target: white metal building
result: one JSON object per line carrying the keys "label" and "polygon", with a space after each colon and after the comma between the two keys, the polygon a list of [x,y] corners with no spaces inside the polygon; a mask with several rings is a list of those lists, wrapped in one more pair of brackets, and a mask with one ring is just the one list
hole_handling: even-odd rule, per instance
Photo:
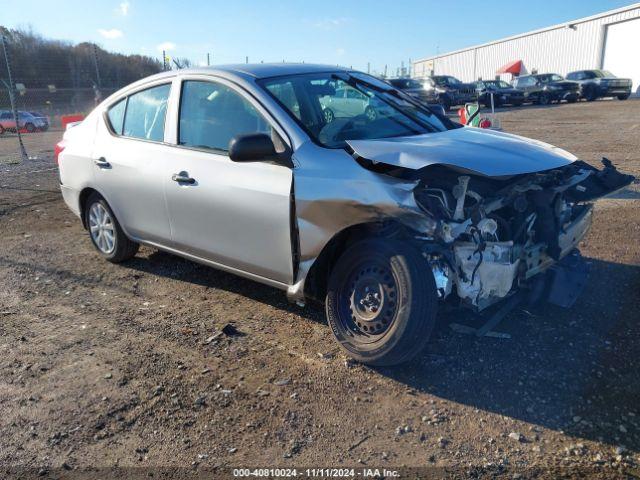
{"label": "white metal building", "polygon": [[[423,78],[432,75],[452,75],[463,81],[494,78],[498,69],[509,62],[521,60],[527,72],[535,70],[539,73],[557,73],[564,75],[573,70],[600,68],[609,70],[618,77],[632,78],[633,82],[633,91],[640,94],[640,2],[628,6],[572,21],[525,33],[413,62],[413,77]],[[511,74],[503,74],[502,79],[511,80]]]}

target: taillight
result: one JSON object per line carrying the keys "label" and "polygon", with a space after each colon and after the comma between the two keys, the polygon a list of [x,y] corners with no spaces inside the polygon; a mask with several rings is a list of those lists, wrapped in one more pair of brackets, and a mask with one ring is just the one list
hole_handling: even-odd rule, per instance
{"label": "taillight", "polygon": [[59,165],[59,156],[65,148],[65,142],[66,141],[62,140],[56,144],[54,148],[54,159],[57,165],[58,163]]}

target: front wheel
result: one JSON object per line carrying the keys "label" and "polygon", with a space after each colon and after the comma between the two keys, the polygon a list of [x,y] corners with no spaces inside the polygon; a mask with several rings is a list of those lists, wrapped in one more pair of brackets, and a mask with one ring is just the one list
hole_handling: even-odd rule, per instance
{"label": "front wheel", "polygon": [[31,123],[27,123],[25,126],[25,128],[28,133],[32,133],[36,131],[36,129],[35,125]]}
{"label": "front wheel", "polygon": [[371,106],[367,106],[365,110],[365,114],[368,120],[371,121],[375,121],[377,118],[377,114],[376,110],[372,107]]}
{"label": "front wheel", "polygon": [[628,93],[626,94],[622,94],[617,96],[618,99],[621,100],[627,100],[630,96],[630,94]]}
{"label": "front wheel", "polygon": [[100,254],[107,260],[113,263],[119,263],[134,257],[138,250],[139,244],[130,240],[125,234],[111,209],[103,197],[98,194],[94,193],[89,198],[86,204],[85,211],[85,222],[90,234],[91,241]]}
{"label": "front wheel", "polygon": [[398,240],[376,238],[356,242],[344,252],[334,267],[329,282],[326,299],[326,317],[340,346],[351,356],[362,363],[381,366],[399,364],[409,360],[422,350],[434,327],[437,309],[437,297],[434,277],[427,263],[411,245]]}
{"label": "front wheel", "polygon": [[452,105],[452,103],[451,99],[446,96],[445,96],[438,98],[438,101],[442,106],[445,112],[449,111]]}
{"label": "front wheel", "polygon": [[329,108],[325,108],[323,111],[325,122],[326,123],[328,124],[333,122],[335,118],[334,112],[330,109]]}

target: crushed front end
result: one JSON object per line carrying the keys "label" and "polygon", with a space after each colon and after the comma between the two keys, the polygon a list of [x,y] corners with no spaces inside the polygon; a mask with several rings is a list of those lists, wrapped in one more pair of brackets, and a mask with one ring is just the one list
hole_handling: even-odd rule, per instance
{"label": "crushed front end", "polygon": [[586,267],[577,249],[578,244],[586,235],[592,222],[593,208],[592,201],[622,188],[631,183],[634,177],[619,173],[608,160],[603,159],[604,168],[599,170],[583,162],[577,161],[557,169],[508,177],[491,177],[467,174],[439,165],[420,172],[420,181],[414,191],[415,200],[422,210],[436,220],[437,227],[418,239],[425,254],[432,267],[441,299],[457,297],[462,304],[481,310],[517,292],[544,298],[566,308],[574,302],[585,283]]}

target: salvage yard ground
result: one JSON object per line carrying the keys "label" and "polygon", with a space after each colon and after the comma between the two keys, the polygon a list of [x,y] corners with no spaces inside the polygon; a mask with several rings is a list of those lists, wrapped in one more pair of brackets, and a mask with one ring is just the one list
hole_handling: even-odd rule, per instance
{"label": "salvage yard ground", "polygon": [[[424,354],[405,366],[378,370],[351,363],[338,349],[319,307],[290,305],[279,291],[143,247],[135,259],[119,267],[99,259],[78,220],[64,205],[58,189],[55,164],[48,158],[0,168],[0,468],[26,469],[44,474],[64,469],[147,467],[183,467],[189,470],[252,466],[327,467],[444,467],[461,476],[548,477],[585,474],[611,477],[640,472],[640,187],[638,182],[614,197],[597,202],[593,228],[581,247],[593,270],[586,290],[573,309],[516,310],[497,328],[512,338],[477,338],[452,331],[448,323],[478,324],[474,316],[440,316],[439,325]],[[623,171],[640,177],[640,100],[511,109],[500,113],[504,130],[552,143],[595,165],[606,155]],[[230,322],[240,331],[238,335],[215,334]]]}

